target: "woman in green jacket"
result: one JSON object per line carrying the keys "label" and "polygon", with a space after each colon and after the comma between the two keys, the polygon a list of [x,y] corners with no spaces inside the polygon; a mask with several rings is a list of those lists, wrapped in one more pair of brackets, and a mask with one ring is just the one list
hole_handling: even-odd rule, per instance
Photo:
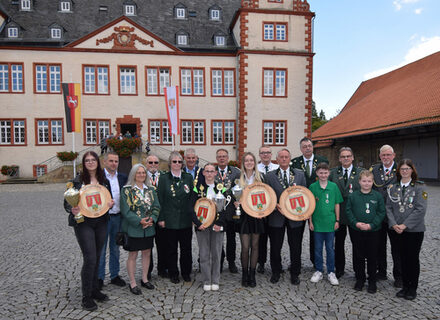
{"label": "woman in green jacket", "polygon": [[148,271],[150,263],[151,251],[153,244],[153,240],[155,233],[155,224],[157,221],[160,209],[159,202],[155,190],[146,186],[147,171],[144,165],[140,164],[135,164],[131,170],[126,184],[121,191],[121,198],[120,203],[122,218],[121,228],[128,236],[128,242],[123,248],[128,251],[127,268],[127,272],[129,276],[130,282],[129,288],[132,293],[138,295],[143,292],[137,287],[135,277],[136,261],[139,249],[142,253],[142,273],[141,286],[151,290],[155,288],[148,280]]}

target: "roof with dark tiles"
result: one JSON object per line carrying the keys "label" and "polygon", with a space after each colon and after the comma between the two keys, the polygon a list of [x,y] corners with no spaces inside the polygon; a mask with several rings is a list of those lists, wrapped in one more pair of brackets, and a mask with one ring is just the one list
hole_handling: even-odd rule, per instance
{"label": "roof with dark tiles", "polygon": [[[32,11],[20,11],[19,1],[7,0],[0,0],[0,10],[7,18],[0,33],[0,45],[43,46],[64,46],[83,37],[120,17],[124,14],[124,4],[136,4],[136,15],[127,17],[167,42],[178,47],[183,50],[194,51],[203,51],[207,50],[224,51],[236,50],[237,46],[229,29],[232,20],[236,11],[240,8],[241,0],[92,0],[72,0],[72,12],[67,13],[58,11],[60,0],[33,0]],[[5,27],[11,22],[19,26],[19,37],[15,39],[8,39]],[[50,39],[50,26],[55,24],[61,26],[64,31],[62,40]],[[186,32],[189,36],[189,44],[185,46],[176,46],[176,33],[180,31]],[[185,19],[176,19],[174,15],[174,7],[179,4],[186,6],[187,14]],[[217,34],[223,34],[227,36],[226,45],[221,47],[215,46],[213,36]],[[221,12],[219,21],[210,20],[209,11],[212,7],[220,8]],[[99,11],[100,6],[106,6],[108,11]]]}
{"label": "roof with dark tiles", "polygon": [[361,84],[342,110],[337,116],[315,131],[312,136],[315,141],[322,141],[339,138],[350,137],[424,125],[440,123],[440,51],[431,55],[383,75],[366,81]]}

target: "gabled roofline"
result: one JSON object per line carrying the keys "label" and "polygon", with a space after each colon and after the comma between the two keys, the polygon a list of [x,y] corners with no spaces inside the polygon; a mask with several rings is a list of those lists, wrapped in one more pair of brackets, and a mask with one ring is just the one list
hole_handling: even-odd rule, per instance
{"label": "gabled roofline", "polygon": [[85,36],[68,44],[66,47],[74,47],[91,38],[103,31],[124,20],[133,25],[140,30],[153,38],[157,41],[171,49],[175,51],[183,51],[178,48],[172,45],[159,37],[150,31],[146,29],[129,18],[123,15],[122,16],[99,28]]}

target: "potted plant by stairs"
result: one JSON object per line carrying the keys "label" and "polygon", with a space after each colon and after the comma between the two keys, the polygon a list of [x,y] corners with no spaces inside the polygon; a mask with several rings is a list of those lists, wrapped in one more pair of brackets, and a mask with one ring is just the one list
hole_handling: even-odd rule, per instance
{"label": "potted plant by stairs", "polygon": [[119,161],[119,166],[118,171],[123,173],[128,174],[131,169],[132,165],[132,155],[135,150],[140,148],[142,144],[141,138],[131,137],[124,137],[120,138],[116,137],[107,139],[107,144],[112,150],[118,154],[120,158]]}

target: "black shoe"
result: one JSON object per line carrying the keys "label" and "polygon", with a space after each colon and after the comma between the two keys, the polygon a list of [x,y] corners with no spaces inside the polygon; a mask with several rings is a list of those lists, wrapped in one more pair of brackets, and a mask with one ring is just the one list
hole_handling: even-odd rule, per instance
{"label": "black shoe", "polygon": [[159,277],[164,278],[169,278],[169,275],[167,271],[165,270],[163,271],[159,271],[158,273]]}
{"label": "black shoe", "polygon": [[136,295],[141,295],[142,293],[142,291],[136,286],[132,288],[131,288],[130,284],[129,286],[130,292]]}
{"label": "black shoe", "polygon": [[345,273],[344,271],[336,271],[336,273],[335,274],[338,279],[342,277]]}
{"label": "black shoe", "polygon": [[247,268],[243,268],[242,271],[242,278],[241,283],[243,287],[248,287],[248,272]]}
{"label": "black shoe", "polygon": [[264,274],[265,268],[264,269],[264,264],[262,264],[260,263],[257,268],[257,272],[261,274]]}
{"label": "black shoe", "polygon": [[141,286],[146,288],[150,290],[152,290],[156,287],[154,285],[149,282],[143,282],[141,279],[140,283],[141,281]]}
{"label": "black shoe", "polygon": [[298,285],[300,284],[300,280],[298,276],[293,276],[292,274],[291,279],[291,283],[294,285]]}
{"label": "black shoe", "polygon": [[99,302],[109,301],[109,297],[105,294],[98,290],[92,292],[92,298]]}
{"label": "black shoe", "polygon": [[403,283],[402,279],[399,279],[399,278],[395,280],[394,283],[394,287],[399,288],[403,288]]}
{"label": "black shoe", "polygon": [[354,290],[358,291],[362,291],[364,285],[364,281],[362,280],[357,280],[354,287]]}
{"label": "black shoe", "polygon": [[377,292],[377,286],[375,281],[371,281],[371,282],[369,281],[368,285],[367,292],[373,294]]}
{"label": "black shoe", "polygon": [[272,275],[270,279],[270,282],[275,284],[276,283],[279,281],[280,277],[281,276],[277,273],[276,273],[272,274]]}
{"label": "black shoe", "polygon": [[119,275],[115,277],[116,278],[111,279],[110,283],[115,285],[118,286],[123,287],[127,284],[126,283]]}
{"label": "black shoe", "polygon": [[191,278],[190,275],[182,275],[183,280],[186,282],[191,282]]}
{"label": "black shoe", "polygon": [[92,297],[84,297],[82,298],[82,302],[81,304],[83,309],[87,311],[93,311],[97,310],[97,305],[93,299]]}
{"label": "black shoe", "polygon": [[98,279],[98,290],[102,290],[104,283],[103,279]]}
{"label": "black shoe", "polygon": [[238,269],[235,264],[236,263],[231,262],[233,263],[229,263],[229,269],[230,273],[238,273]]}
{"label": "black shoe", "polygon": [[178,276],[171,276],[170,279],[171,282],[175,284],[179,283],[180,281]]}
{"label": "black shoe", "polygon": [[406,294],[407,294],[408,290],[407,288],[403,288],[403,289],[399,291],[396,293],[396,297],[403,298],[405,298]]}
{"label": "black shoe", "polygon": [[248,283],[249,287],[253,288],[256,287],[255,270],[256,269],[251,269],[249,270]]}
{"label": "black shoe", "polygon": [[378,272],[376,275],[376,280],[387,280],[387,276],[386,273]]}
{"label": "black shoe", "polygon": [[150,271],[147,275],[147,279],[150,280],[151,280],[152,276],[151,272]]}
{"label": "black shoe", "polygon": [[412,289],[408,289],[408,290],[405,296],[403,297],[407,300],[414,300],[417,296],[416,290]]}

